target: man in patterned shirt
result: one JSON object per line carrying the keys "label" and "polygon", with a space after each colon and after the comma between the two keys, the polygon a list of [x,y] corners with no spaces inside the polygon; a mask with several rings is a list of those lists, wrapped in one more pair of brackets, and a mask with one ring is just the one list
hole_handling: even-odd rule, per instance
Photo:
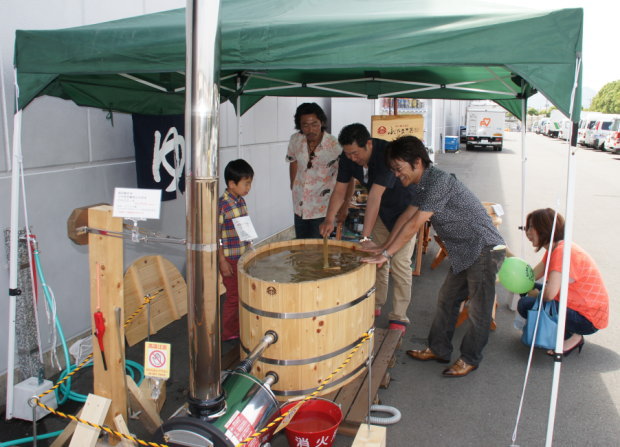
{"label": "man in patterned shirt", "polygon": [[[296,238],[321,238],[319,227],[325,217],[330,197],[335,185],[338,168],[338,158],[343,150],[335,137],[326,132],[327,117],[319,105],[315,103],[303,103],[298,107],[294,118],[295,128],[300,131],[291,136],[286,157],[286,161],[290,163],[290,185],[292,192]],[[343,221],[349,208],[345,207],[339,213],[338,221]]]}
{"label": "man in patterned shirt", "polygon": [[453,365],[443,371],[445,377],[462,377],[476,369],[482,360],[482,352],[488,340],[495,297],[496,274],[505,256],[504,242],[478,198],[462,183],[453,176],[433,166],[422,142],[414,137],[400,137],[387,146],[387,159],[393,172],[404,186],[415,185],[415,192],[412,196],[412,203],[398,219],[386,243],[376,251],[377,255],[371,258],[364,258],[366,262],[381,264],[389,260],[419,229],[428,219],[446,246],[451,267],[439,292],[436,312],[428,337],[428,348],[421,350],[411,350],[406,353],[416,360],[424,361],[433,360],[443,363],[449,363],[453,348],[452,339],[460,306],[464,299],[469,297],[469,316],[470,326],[462,340],[459,357]]}
{"label": "man in patterned shirt", "polygon": [[239,338],[239,324],[237,264],[240,257],[250,245],[251,241],[241,241],[235,227],[235,219],[248,215],[246,203],[243,197],[249,193],[254,175],[252,167],[242,158],[229,162],[225,168],[224,175],[227,187],[219,201],[219,217],[218,221],[219,229],[220,250],[218,250],[218,263],[223,282],[226,289],[226,298],[223,305],[222,340],[227,341]]}

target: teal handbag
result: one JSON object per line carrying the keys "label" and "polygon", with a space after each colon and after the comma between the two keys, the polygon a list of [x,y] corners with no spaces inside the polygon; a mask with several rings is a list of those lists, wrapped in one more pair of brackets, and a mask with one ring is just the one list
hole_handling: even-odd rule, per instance
{"label": "teal handbag", "polygon": [[[543,308],[541,311],[534,346],[538,348],[551,349],[555,349],[557,330],[558,315],[556,305],[552,300],[544,303]],[[540,300],[538,300],[528,312],[527,320],[523,329],[523,333],[521,339],[522,343],[530,347],[534,339],[534,333]]]}

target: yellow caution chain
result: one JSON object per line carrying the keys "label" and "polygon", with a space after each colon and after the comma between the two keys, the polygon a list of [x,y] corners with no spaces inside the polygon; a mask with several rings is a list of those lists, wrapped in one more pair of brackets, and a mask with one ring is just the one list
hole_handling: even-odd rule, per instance
{"label": "yellow caution chain", "polygon": [[[151,447],[170,447],[166,444],[151,442],[142,440],[131,435],[116,431],[105,425],[96,424],[73,415],[67,414],[56,410],[48,406],[41,402],[42,398],[56,389],[87,364],[93,356],[92,352],[70,373],[48,390],[34,398],[35,404],[53,414],[62,418],[69,419],[76,422],[85,424],[89,426],[120,438],[127,439],[140,445]],[[329,376],[322,380],[320,385],[311,393],[301,400],[302,403],[312,399],[350,362],[354,354],[361,348],[363,344],[371,339],[374,335],[374,329],[362,334],[362,339],[351,351],[340,366],[333,371]],[[276,418],[265,427],[259,431],[254,433],[237,444],[236,447],[243,446],[265,433],[287,417],[290,412],[290,410]],[[145,296],[143,304],[126,320],[124,327],[128,326],[150,301],[163,291],[161,288],[159,291]]]}

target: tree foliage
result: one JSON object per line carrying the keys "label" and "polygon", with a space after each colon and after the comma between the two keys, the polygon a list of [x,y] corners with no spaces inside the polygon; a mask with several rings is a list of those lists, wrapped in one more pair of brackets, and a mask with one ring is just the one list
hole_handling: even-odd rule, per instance
{"label": "tree foliage", "polygon": [[612,114],[616,114],[620,113],[620,80],[618,80],[607,84],[598,92],[592,100],[589,110]]}

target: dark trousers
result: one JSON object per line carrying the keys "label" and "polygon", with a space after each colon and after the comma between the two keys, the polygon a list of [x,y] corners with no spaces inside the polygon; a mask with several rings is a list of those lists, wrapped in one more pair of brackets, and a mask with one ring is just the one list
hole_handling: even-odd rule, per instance
{"label": "dark trousers", "polygon": [[226,295],[223,306],[222,315],[222,340],[224,341],[240,337],[239,336],[239,303],[237,266],[238,260],[227,258],[228,263],[232,266],[233,274],[230,276],[221,276],[226,290]]}
{"label": "dark trousers", "polygon": [[320,224],[323,222],[324,218],[307,219],[303,219],[299,216],[295,214],[294,217],[294,223],[296,238],[299,239],[322,238],[319,229]]}
{"label": "dark trousers", "polygon": [[428,337],[429,346],[436,355],[444,359],[450,359],[453,349],[452,340],[461,303],[469,297],[468,318],[470,326],[464,336],[460,347],[461,357],[466,363],[478,366],[482,359],[482,350],[487,344],[495,299],[495,287],[496,275],[505,257],[505,250],[492,251],[493,245],[482,248],[482,252],[471,267],[456,274],[450,269],[439,292],[437,307],[434,319]]}

